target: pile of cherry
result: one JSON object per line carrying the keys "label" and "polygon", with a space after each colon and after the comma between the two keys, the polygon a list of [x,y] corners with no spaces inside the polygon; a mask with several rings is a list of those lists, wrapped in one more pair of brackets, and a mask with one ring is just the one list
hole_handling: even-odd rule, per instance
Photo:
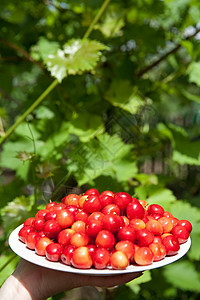
{"label": "pile of cherry", "polygon": [[133,198],[127,193],[123,192],[114,193],[111,191],[105,191],[100,194],[96,189],[89,189],[82,195],[70,194],[63,198],[60,203],[52,202],[47,204],[45,209],[39,210],[34,217],[28,218],[24,223],[18,234],[19,240],[25,243],[28,248],[34,250],[39,255],[44,256],[51,261],[59,261],[67,265],[82,269],[87,269],[93,267],[97,269],[113,268],[114,269],[125,269],[129,264],[143,266],[152,264],[152,262],[161,260],[168,256],[177,254],[180,248],[180,244],[184,243],[188,240],[192,227],[191,223],[187,220],[179,220],[173,216],[170,212],[164,211],[163,207],[157,204],[148,205],[146,201]]}

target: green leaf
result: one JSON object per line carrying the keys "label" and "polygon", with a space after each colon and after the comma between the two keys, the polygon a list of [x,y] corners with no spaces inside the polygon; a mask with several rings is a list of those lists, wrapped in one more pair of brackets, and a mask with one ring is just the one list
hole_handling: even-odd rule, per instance
{"label": "green leaf", "polygon": [[149,197],[147,199],[148,204],[158,204],[162,206],[165,210],[167,210],[172,206],[170,205],[176,201],[176,198],[171,190],[164,188],[159,188],[161,189],[153,190],[151,191]]}
{"label": "green leaf", "polygon": [[63,122],[60,127],[58,132],[54,133],[44,142],[42,144],[37,150],[37,155],[38,153],[41,157],[42,162],[43,161],[50,158],[51,157],[55,156],[58,159],[62,157],[62,151],[58,149],[62,148],[62,149],[66,148],[66,145],[69,141],[69,131],[68,133],[69,127],[69,123],[67,122]]}
{"label": "green leaf", "polygon": [[173,135],[173,160],[180,164],[184,164],[199,165],[200,161],[200,141],[191,141],[188,136],[184,129],[179,127],[170,125],[170,128]]}
{"label": "green leaf", "polygon": [[96,29],[100,30],[106,37],[115,37],[119,35],[121,28],[125,25],[124,18],[124,13],[120,8],[115,5],[109,5],[109,6],[105,14],[102,22],[96,25],[95,28]]}
{"label": "green leaf", "polygon": [[14,271],[19,260],[19,257],[18,257],[12,253],[13,254],[4,253],[6,254],[1,255],[0,258],[0,266],[4,266],[5,267],[1,270],[0,271],[1,274],[0,279],[0,287],[4,282]]}
{"label": "green leaf", "polygon": [[127,283],[126,282],[126,286],[128,286],[133,292],[138,294],[141,289],[140,284],[145,283],[151,281],[152,277],[151,279],[151,272],[148,270],[144,272],[143,275],[138,278],[134,279],[134,280]]}
{"label": "green leaf", "polygon": [[13,201],[9,202],[4,208],[2,208],[0,213],[3,221],[3,226],[6,233],[8,234],[18,226],[24,222],[27,217],[33,216],[30,213],[34,204],[34,196],[27,197],[23,196],[19,196],[21,197],[16,197]]}
{"label": "green leaf", "polygon": [[49,71],[50,71],[52,76],[56,77],[60,83],[68,74],[73,75],[81,73],[84,71],[92,71],[96,66],[99,59],[101,55],[101,51],[107,49],[105,45],[99,42],[95,41],[91,41],[87,39],[82,40],[80,39],[71,39],[68,43],[64,45],[64,49],[62,50],[60,49],[54,54],[49,55],[45,62]]}
{"label": "green leaf", "polygon": [[188,69],[189,81],[196,84],[198,86],[200,86],[200,62],[192,62],[189,67]]}
{"label": "green leaf", "polygon": [[133,86],[129,80],[113,80],[110,87],[105,96],[106,100],[107,100],[113,105],[117,107],[119,107],[126,111],[130,112],[132,114],[136,113],[138,109],[141,105],[144,105],[144,103],[140,96],[138,95]]}
{"label": "green leaf", "polygon": [[68,132],[71,134],[73,134],[77,135],[82,142],[86,142],[98,135],[104,132],[104,126],[101,117],[100,117],[96,115],[92,115],[88,113],[81,113],[80,115],[76,115],[69,123],[69,128]]}
{"label": "green leaf", "polygon": [[97,135],[97,139],[90,140],[88,143],[80,143],[73,151],[69,153],[69,158],[67,162],[68,171],[69,170],[73,173],[77,180],[80,185],[87,183],[92,184],[94,179],[102,175],[115,177],[117,179],[121,181],[128,180],[130,177],[135,175],[137,171],[135,160],[130,153],[132,146],[123,143],[121,139],[117,135],[109,136],[106,132],[106,134]]}
{"label": "green leaf", "polygon": [[195,265],[188,261],[180,261],[164,267],[164,275],[167,281],[178,288],[185,291],[189,291],[200,292],[200,284],[199,286],[200,279],[200,275],[195,269]]}
{"label": "green leaf", "polygon": [[173,203],[170,207],[170,211],[173,215],[179,219],[186,219],[190,221],[193,227],[191,234],[190,232],[191,240],[192,240],[191,247],[188,253],[188,254],[191,259],[198,260],[200,259],[199,242],[200,244],[200,225],[199,227],[200,221],[200,209],[196,207],[190,205],[190,203],[181,201],[180,200]]}

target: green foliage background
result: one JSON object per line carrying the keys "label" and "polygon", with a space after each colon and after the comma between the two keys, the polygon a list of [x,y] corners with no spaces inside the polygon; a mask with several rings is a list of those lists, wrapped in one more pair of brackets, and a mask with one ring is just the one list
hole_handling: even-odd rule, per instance
{"label": "green foliage background", "polygon": [[[193,224],[192,247],[186,256],[174,264],[144,274],[141,278],[111,291],[108,297],[118,299],[168,299],[198,299],[200,276],[200,193],[199,189],[200,145],[200,2],[196,0],[117,0],[107,1],[51,0],[37,1],[33,0],[11,1],[1,0],[0,7],[0,132],[1,136],[0,171],[0,218],[1,230],[0,257],[1,285],[15,267],[18,259],[9,249],[7,242],[8,236],[13,229],[51,200],[59,201],[65,194],[75,192],[80,193],[91,187],[96,187],[100,192],[106,189],[117,191],[126,191],[141,199],[145,199],[150,203],[159,203],[180,219],[186,218]],[[63,294],[53,298],[63,299]]]}

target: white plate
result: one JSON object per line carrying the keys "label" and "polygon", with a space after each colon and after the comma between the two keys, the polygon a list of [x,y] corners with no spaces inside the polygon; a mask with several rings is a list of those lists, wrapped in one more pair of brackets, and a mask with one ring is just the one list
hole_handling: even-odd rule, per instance
{"label": "white plate", "polygon": [[187,242],[181,245],[178,254],[171,256],[167,256],[162,261],[154,262],[150,265],[144,266],[132,265],[128,266],[125,270],[118,270],[108,269],[98,270],[93,268],[89,269],[77,269],[73,267],[65,265],[61,262],[52,262],[48,260],[43,256],[37,255],[34,250],[28,249],[25,244],[18,239],[18,233],[20,229],[21,229],[23,225],[18,226],[11,234],[9,238],[9,244],[12,250],[18,255],[22,258],[30,262],[40,266],[60,271],[75,273],[83,274],[96,275],[103,275],[101,276],[135,272],[139,272],[153,269],[161,267],[177,261],[187,253],[191,245],[191,239],[189,238]]}

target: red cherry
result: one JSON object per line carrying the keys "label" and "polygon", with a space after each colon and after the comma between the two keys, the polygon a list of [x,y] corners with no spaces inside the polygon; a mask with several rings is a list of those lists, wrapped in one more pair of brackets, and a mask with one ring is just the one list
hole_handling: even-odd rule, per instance
{"label": "red cherry", "polygon": [[56,221],[57,221],[61,228],[65,228],[69,227],[73,224],[74,220],[74,217],[72,212],[71,212],[67,209],[61,209],[63,210],[59,210],[57,213]]}
{"label": "red cherry", "polygon": [[96,269],[104,269],[108,266],[110,259],[110,255],[109,251],[104,248],[97,248],[92,257],[93,260],[93,264]]}
{"label": "red cherry", "polygon": [[25,240],[26,246],[30,249],[34,250],[35,249],[35,245],[37,241],[40,237],[38,233],[36,232],[31,232],[27,234]]}
{"label": "red cherry", "polygon": [[58,243],[62,245],[63,247],[69,244],[72,236],[75,232],[73,232],[75,231],[69,228],[65,229],[64,229],[59,232],[58,237]]}
{"label": "red cherry", "polygon": [[92,188],[88,190],[83,194],[86,195],[92,195],[99,196],[99,193],[96,189]]}
{"label": "red cherry", "polygon": [[136,242],[137,245],[141,247],[143,247],[147,246],[153,242],[154,238],[154,234],[148,230],[146,229],[140,229],[142,230],[137,230],[135,234]]}
{"label": "red cherry", "polygon": [[143,266],[152,264],[154,257],[153,252],[147,247],[139,247],[136,251],[134,257],[135,262],[139,265]]}
{"label": "red cherry", "polygon": [[115,194],[111,191],[110,190],[106,190],[102,192],[101,195],[102,196],[109,196],[114,197]]}
{"label": "red cherry", "polygon": [[112,204],[113,202],[113,197],[109,195],[100,195],[100,199],[102,207],[104,207],[109,204]]}
{"label": "red cherry", "polygon": [[149,215],[156,214],[158,214],[162,216],[164,214],[164,210],[163,207],[157,204],[153,204],[149,206],[147,210]]}
{"label": "red cherry", "polygon": [[178,240],[175,236],[171,235],[167,235],[169,236],[164,237],[162,241],[162,242],[166,249],[167,253],[167,255],[174,255],[179,252],[180,246]]}
{"label": "red cherry", "polygon": [[54,261],[55,262],[60,260],[63,248],[60,244],[56,243],[52,243],[48,245],[45,250],[45,254],[47,259],[51,261]]}
{"label": "red cherry", "polygon": [[119,240],[128,240],[132,242],[134,242],[135,238],[135,233],[134,229],[129,226],[126,226],[122,227],[119,231],[117,236]]}
{"label": "red cherry", "polygon": [[114,204],[110,204],[106,205],[102,210],[102,213],[105,214],[115,214],[120,215],[120,209],[118,205]]}
{"label": "red cherry", "polygon": [[37,217],[36,219],[35,217],[34,226],[35,230],[39,231],[38,232],[43,230],[43,227],[45,223],[45,221],[43,217]]}
{"label": "red cherry", "polygon": [[89,252],[89,249],[87,247],[83,246],[83,247],[76,248],[73,253],[72,258],[72,265],[77,268],[84,269],[88,269],[92,267],[93,262]]}
{"label": "red cherry", "polygon": [[45,216],[44,217],[45,221],[52,220],[52,219],[56,219],[57,213],[55,210],[50,210],[52,211],[47,212]]}
{"label": "red cherry", "polygon": [[181,226],[185,228],[186,228],[189,233],[192,231],[192,224],[187,220],[183,220],[185,219],[178,221],[177,225]]}
{"label": "red cherry", "polygon": [[41,256],[45,256],[45,252],[46,248],[49,244],[53,243],[53,241],[47,237],[42,237],[38,239],[35,245],[35,250],[37,254]]}
{"label": "red cherry", "polygon": [[96,246],[101,247],[108,249],[112,249],[114,247],[115,241],[114,235],[109,231],[107,230],[101,230],[97,235],[96,240],[95,238],[95,242]]}
{"label": "red cherry", "polygon": [[23,226],[20,230],[18,234],[19,240],[23,242],[24,244],[25,242],[26,237],[30,232],[34,232],[35,231],[33,227],[31,226]]}
{"label": "red cherry", "polygon": [[119,241],[115,246],[115,248],[116,250],[124,252],[127,256],[130,261],[134,255],[135,251],[135,247],[133,243],[131,241],[127,240],[122,240],[124,241]]}
{"label": "red cherry", "polygon": [[53,220],[49,220],[46,222],[45,223],[43,227],[44,234],[49,238],[52,239],[57,239],[59,232],[60,232],[61,228],[59,224],[56,220],[52,219]]}
{"label": "red cherry", "polygon": [[102,228],[106,230],[108,230],[113,233],[117,232],[120,228],[120,224],[121,224],[120,220],[120,216],[116,215],[108,214],[109,215],[104,215],[102,219]]}
{"label": "red cherry", "polygon": [[75,246],[71,245],[66,245],[68,246],[64,247],[61,255],[61,260],[64,264],[69,265],[73,264],[72,263],[72,258],[74,251],[76,248]]}
{"label": "red cherry", "polygon": [[76,221],[80,220],[86,223],[88,219],[89,215],[88,213],[82,210],[79,210],[75,215],[75,219]]}
{"label": "red cherry", "polygon": [[132,198],[128,193],[122,192],[118,192],[120,193],[116,193],[114,197],[114,201],[113,199],[114,204],[118,205],[120,209],[121,210],[125,210],[127,206],[131,201],[132,203]]}
{"label": "red cherry", "polygon": [[86,227],[86,234],[90,237],[96,237],[96,236],[102,228],[102,222],[99,220],[92,219],[88,220]]}
{"label": "red cherry", "polygon": [[110,259],[110,263],[112,268],[115,269],[126,269],[126,268],[129,264],[129,260],[127,256],[124,252],[120,251],[116,251],[111,255]]}
{"label": "red cherry", "polygon": [[76,208],[79,204],[79,198],[81,197],[75,194],[70,194],[68,195],[63,198],[62,198],[61,202],[63,203],[68,207],[70,205],[76,206]]}
{"label": "red cherry", "polygon": [[143,219],[145,212],[144,208],[143,207],[139,202],[140,201],[133,201],[135,202],[131,202],[127,205],[126,210],[127,217],[130,219],[136,218]]}
{"label": "red cherry", "polygon": [[43,217],[44,219],[45,214],[46,216],[47,210],[43,209],[40,210],[36,213],[35,218],[39,218],[37,217],[42,218]]}
{"label": "red cherry", "polygon": [[149,245],[149,249],[153,252],[154,257],[154,261],[158,261],[162,259],[166,256],[166,251],[167,253],[165,246],[163,244],[159,243],[153,243]]}
{"label": "red cherry", "polygon": [[88,213],[90,213],[101,210],[102,204],[101,206],[101,202],[98,196],[93,194],[89,194],[89,195],[85,200],[83,204],[83,209]]}
{"label": "red cherry", "polygon": [[171,232],[178,240],[179,244],[181,244],[187,241],[189,237],[189,232],[185,227],[178,225],[174,227]]}
{"label": "red cherry", "polygon": [[30,226],[34,227],[34,223],[35,219],[34,217],[29,217],[31,218],[26,219],[24,223],[24,226]]}

